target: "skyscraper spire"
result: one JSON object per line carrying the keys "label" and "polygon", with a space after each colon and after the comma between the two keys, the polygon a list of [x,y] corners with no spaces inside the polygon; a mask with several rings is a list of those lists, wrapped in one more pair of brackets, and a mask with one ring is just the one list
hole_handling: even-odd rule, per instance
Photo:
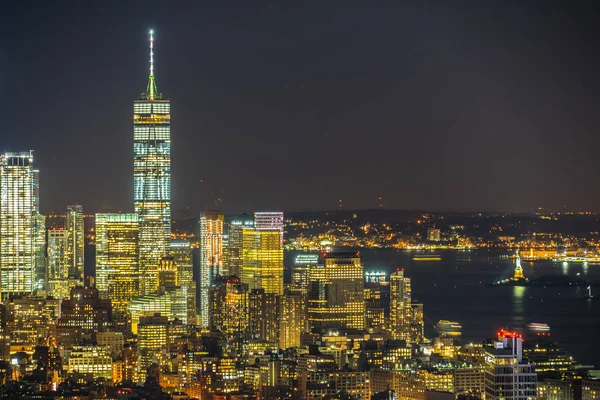
{"label": "skyscraper spire", "polygon": [[160,94],[158,92],[154,76],[154,55],[153,51],[154,45],[154,40],[153,31],[152,28],[149,32],[150,51],[149,53],[150,57],[149,72],[149,79],[147,89],[145,95],[148,100],[154,100],[156,96],[156,98],[160,98]]}

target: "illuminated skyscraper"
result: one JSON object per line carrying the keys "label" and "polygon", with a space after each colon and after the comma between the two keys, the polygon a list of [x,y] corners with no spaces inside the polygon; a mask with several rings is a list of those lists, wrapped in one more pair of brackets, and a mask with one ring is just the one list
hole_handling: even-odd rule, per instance
{"label": "illuminated skyscraper", "polygon": [[390,330],[393,338],[398,339],[405,340],[412,343],[420,343],[423,339],[423,306],[421,303],[413,302],[411,292],[411,279],[404,276],[404,270],[398,270],[390,275]]}
{"label": "illuminated skyscraper", "polygon": [[134,214],[96,214],[96,285],[102,298],[111,298],[116,322],[123,328],[126,322],[127,305],[131,299],[140,295],[140,279],[138,257],[138,247],[139,233],[138,216]]}
{"label": "illuminated skyscraper", "polygon": [[243,228],[252,228],[254,225],[254,221],[250,218],[240,218],[233,219],[229,224],[229,232],[227,244],[227,264],[224,269],[226,269],[226,274],[240,277],[242,273],[242,255],[243,233]]}
{"label": "illuminated skyscraper", "polygon": [[61,299],[68,298],[71,288],[77,285],[75,281],[69,279],[69,268],[67,261],[68,231],[62,229],[48,229],[48,235],[47,258],[48,272],[47,291],[48,295]]}
{"label": "illuminated skyscraper", "polygon": [[65,230],[67,233],[66,262],[68,266],[68,273],[69,277],[77,280],[83,283],[84,277],[84,224],[82,206],[77,204],[67,206],[67,211],[65,221]]}
{"label": "illuminated skyscraper", "polygon": [[181,240],[171,240],[171,254],[178,270],[178,284],[183,287],[187,287],[188,297],[188,321],[195,321],[196,317],[196,283],[193,278],[193,268],[192,249],[189,241]]}
{"label": "illuminated skyscraper", "polygon": [[255,226],[257,230],[279,230],[283,234],[283,212],[255,212],[254,216],[255,220]]}
{"label": "illuminated skyscraper", "polygon": [[309,322],[310,328],[342,328],[365,329],[364,278],[360,255],[352,251],[326,254],[324,266],[315,266],[311,268],[309,275],[308,306]]}
{"label": "illuminated skyscraper", "polygon": [[147,368],[154,362],[160,366],[166,358],[166,352],[168,340],[168,318],[159,314],[153,316],[141,317],[139,322],[137,339],[138,345],[138,370],[137,381],[141,382],[145,381]]}
{"label": "illuminated skyscraper", "polygon": [[249,227],[242,227],[242,261],[241,278],[243,283],[247,284],[250,290],[255,289],[264,289],[265,293],[269,293],[283,295],[283,276],[284,272],[283,257],[283,244],[281,238],[281,231],[277,229],[261,230]]}
{"label": "illuminated skyscraper", "polygon": [[212,327],[220,330],[225,335],[228,346],[239,351],[242,347],[242,343],[246,338],[248,323],[248,289],[247,285],[243,284],[237,276],[230,276],[228,277],[218,277],[213,284],[211,288],[211,303]]}
{"label": "illuminated skyscraper", "polygon": [[249,325],[249,339],[256,340],[279,344],[279,327],[280,305],[280,296],[272,293],[265,293],[264,289],[254,289],[250,291],[248,299]]}
{"label": "illuminated skyscraper", "polygon": [[537,375],[532,364],[528,364],[523,361],[522,346],[522,335],[515,333],[502,330],[498,333],[498,340],[493,347],[486,348],[485,353],[485,399],[501,399],[505,400],[520,399],[518,400],[536,399]]}
{"label": "illuminated skyscraper", "polygon": [[206,211],[201,214],[200,219],[200,234],[199,238],[200,248],[200,271],[199,276],[200,298],[200,322],[202,327],[210,327],[210,287],[215,277],[222,274],[223,260],[223,215],[216,211]]}
{"label": "illuminated skyscraper", "polygon": [[281,298],[280,325],[280,349],[286,349],[292,347],[300,347],[300,343],[301,333],[307,332],[306,295],[299,290],[294,288],[286,288],[284,295]]}
{"label": "illuminated skyscraper", "polygon": [[134,141],[134,203],[135,213],[139,215],[139,251],[140,271],[144,277],[142,284],[142,290],[145,295],[151,293],[157,289],[157,272],[160,261],[169,251],[170,242],[171,209],[170,100],[163,99],[157,88],[154,75],[153,45],[154,41],[152,30],[150,33],[150,71],[148,85],[145,93],[133,103]]}
{"label": "illuminated skyscraper", "polygon": [[28,152],[8,152],[0,155],[0,288],[2,300],[11,295],[26,294],[32,293],[36,289],[45,289],[45,259],[44,254],[45,236],[44,217],[39,214],[39,196],[38,171],[34,169],[33,151]]}
{"label": "illuminated skyscraper", "polygon": [[319,264],[319,254],[298,254],[295,259],[294,264],[292,270],[292,284],[294,288],[300,290],[303,294],[307,294],[309,273],[310,269],[315,266]]}

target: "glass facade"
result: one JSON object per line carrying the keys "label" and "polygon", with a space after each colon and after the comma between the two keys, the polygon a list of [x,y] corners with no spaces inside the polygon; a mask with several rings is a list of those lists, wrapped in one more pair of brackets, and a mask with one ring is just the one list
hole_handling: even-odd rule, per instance
{"label": "glass facade", "polygon": [[65,220],[65,230],[67,233],[67,244],[65,256],[68,267],[68,273],[69,277],[83,283],[84,275],[84,228],[83,211],[81,205],[68,205]]}
{"label": "glass facade", "polygon": [[134,101],[133,107],[134,137],[134,208],[139,217],[139,244],[140,270],[145,278],[142,282],[142,293],[147,294],[155,293],[158,282],[158,267],[162,258],[167,255],[170,247],[171,203],[171,161],[170,114],[170,101],[162,99],[161,95],[157,93],[153,72],[150,76],[147,92],[143,94],[141,99]]}
{"label": "glass facade", "polygon": [[242,282],[248,285],[249,289],[264,289],[266,293],[271,293],[279,295],[283,295],[283,276],[284,272],[283,255],[283,248],[281,238],[281,232],[278,230],[259,230],[245,226],[242,230],[242,265],[241,274]]}
{"label": "glass facade", "polygon": [[34,170],[33,151],[28,152],[8,152],[0,155],[0,235],[1,239],[0,244],[0,286],[3,300],[11,295],[30,294],[36,289],[44,289],[46,277],[45,252],[45,234],[44,217],[39,214],[38,171]]}
{"label": "glass facade", "polygon": [[202,327],[210,327],[210,287],[216,276],[223,274],[223,221],[224,217],[216,211],[205,211],[200,218],[200,271],[199,275],[200,297],[200,322]]}
{"label": "glass facade", "polygon": [[134,214],[96,214],[96,285],[102,298],[111,298],[116,322],[122,326],[126,323],[127,306],[130,300],[140,295],[140,280],[138,256],[138,247],[139,233],[138,216]]}

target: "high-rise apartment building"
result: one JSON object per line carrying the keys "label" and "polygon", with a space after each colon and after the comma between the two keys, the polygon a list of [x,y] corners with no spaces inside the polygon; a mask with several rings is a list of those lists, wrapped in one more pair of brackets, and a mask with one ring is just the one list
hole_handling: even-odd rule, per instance
{"label": "high-rise apartment building", "polygon": [[66,256],[68,243],[68,232],[64,229],[55,228],[53,229],[48,229],[47,236],[47,292],[50,296],[61,299],[68,298],[71,288],[77,285],[75,281],[69,279],[69,267]]}
{"label": "high-rise apartment building", "polygon": [[140,278],[138,256],[138,246],[139,234],[138,215],[131,214],[98,213],[96,217],[96,285],[102,298],[111,298],[113,307],[115,321],[123,329],[127,321],[126,315],[128,303],[135,297],[140,296]]}
{"label": "high-rise apartment building", "polygon": [[354,252],[338,252],[325,255],[325,265],[312,267],[309,274],[308,307],[309,328],[340,328],[365,329],[364,278],[360,255]]}
{"label": "high-rise apartment building", "polygon": [[486,349],[485,382],[485,400],[510,400],[514,399],[523,400],[531,400],[536,399],[537,377],[533,365],[524,362],[522,352],[522,335],[515,333],[501,330],[498,335],[498,340],[493,347]]}
{"label": "high-rise apartment building", "polygon": [[216,211],[206,211],[201,214],[199,223],[200,227],[199,246],[200,244],[200,266],[199,277],[200,299],[200,322],[202,327],[210,327],[210,287],[215,277],[222,274],[223,260],[223,215]]}
{"label": "high-rise apartment building", "polygon": [[28,152],[8,152],[0,155],[0,284],[1,298],[5,299],[11,295],[29,294],[38,289],[44,289],[46,276],[45,254],[45,234],[44,217],[39,214],[39,196],[38,171],[34,169],[33,151]]}
{"label": "high-rise apartment building", "polygon": [[249,339],[279,344],[279,336],[280,296],[273,293],[266,293],[264,289],[252,289],[249,294],[249,333]]}
{"label": "high-rise apartment building", "polygon": [[148,83],[146,91],[133,105],[134,141],[134,206],[135,212],[139,217],[139,253],[140,271],[144,278],[142,282],[142,293],[147,294],[154,293],[157,289],[157,273],[160,260],[168,253],[170,245],[171,207],[171,172],[170,101],[164,98],[158,91],[154,75],[154,63],[153,52],[154,38],[151,30],[150,35],[150,70]]}
{"label": "high-rise apartment building", "polygon": [[287,287],[281,299],[279,326],[280,336],[280,340],[279,345],[281,349],[286,349],[292,347],[300,347],[301,334],[307,331],[307,318],[306,295],[299,290],[293,287]]}
{"label": "high-rise apartment building", "polygon": [[67,233],[66,262],[68,266],[68,273],[69,277],[83,283],[84,277],[84,228],[83,211],[81,205],[76,204],[67,206],[64,228]]}
{"label": "high-rise apartment building", "polygon": [[[398,339],[405,340],[410,342],[413,336],[410,332],[414,332],[413,323],[414,325],[411,288],[411,279],[404,276],[404,270],[397,270],[390,275],[390,330],[393,338]],[[419,312],[419,308],[417,306],[414,311]],[[420,312],[422,316],[422,306]]]}

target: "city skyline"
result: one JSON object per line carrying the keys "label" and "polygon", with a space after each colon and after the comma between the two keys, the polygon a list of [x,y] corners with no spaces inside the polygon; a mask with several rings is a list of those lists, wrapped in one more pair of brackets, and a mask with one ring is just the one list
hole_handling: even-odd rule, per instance
{"label": "city skyline", "polygon": [[[575,211],[565,200],[576,200],[575,207],[595,206],[593,130],[597,117],[581,105],[594,81],[578,92],[566,90],[586,78],[575,69],[561,70],[564,53],[581,32],[564,13],[583,11],[555,2],[542,5],[414,4],[275,5],[245,4],[233,7],[189,3],[189,7],[144,3],[143,11],[133,2],[123,3],[10,6],[14,24],[48,10],[47,20],[28,33],[28,24],[17,25],[15,61],[48,38],[54,39],[56,57],[38,56],[46,62],[44,93],[55,93],[42,109],[33,95],[20,77],[41,64],[29,58],[15,74],[18,92],[5,107],[7,140],[17,150],[0,152],[0,398],[115,398],[210,400],[599,400],[600,393],[596,328],[600,327],[600,213]],[[141,74],[131,74],[144,47],[146,90],[135,97],[126,94]],[[38,125],[42,115],[46,136],[10,131]],[[478,210],[510,208],[509,212],[423,212],[473,207]],[[79,65],[103,92],[79,83]],[[61,26],[42,37],[26,38],[47,24]],[[133,46],[139,25],[148,25],[145,39]],[[90,49],[105,62],[102,75]],[[520,210],[538,199],[546,203]],[[46,209],[65,199],[56,212]],[[582,65],[595,58],[579,55]]]}
{"label": "city skyline", "polygon": [[[345,209],[378,208],[381,196],[384,209],[527,211],[538,207],[596,211],[600,195],[587,184],[597,178],[591,151],[597,143],[593,131],[598,122],[589,105],[596,101],[598,81],[590,72],[597,61],[593,50],[573,53],[570,46],[590,47],[589,36],[584,34],[595,14],[581,5],[573,7],[554,2],[539,7],[528,3],[506,7],[461,6],[456,8],[397,5],[368,10],[356,5],[288,8],[247,6],[234,10],[194,5],[186,15],[160,6],[142,8],[128,4],[90,11],[64,4],[51,10],[42,5],[27,11],[14,4],[6,15],[14,16],[2,29],[20,24],[2,50],[13,57],[7,75],[16,79],[0,82],[7,93],[21,93],[4,104],[8,118],[0,146],[10,151],[34,150],[41,173],[42,213],[62,210],[64,204],[80,203],[90,212],[131,211],[130,156],[130,120],[123,100],[138,94],[147,64],[147,49],[140,45],[148,29],[156,28],[156,46],[162,56],[157,68],[165,92],[176,101],[173,135],[173,215],[194,215],[217,204],[225,212],[279,209],[286,211],[337,208],[340,199]],[[55,95],[51,107],[41,107],[31,90],[44,87]],[[378,28],[354,29],[372,20],[378,20]],[[356,152],[356,162],[345,164],[345,154]],[[61,117],[50,131],[41,123]],[[73,109],[68,119],[59,116],[65,109]],[[197,17],[194,31],[185,22]],[[74,25],[70,16],[90,23]],[[282,28],[281,37],[265,34]],[[34,56],[49,63],[26,62]],[[75,191],[73,181],[80,182],[84,190]],[[289,46],[281,46],[283,37],[290,39]],[[72,157],[59,157],[61,149]],[[493,21],[485,27],[478,20]]]}

